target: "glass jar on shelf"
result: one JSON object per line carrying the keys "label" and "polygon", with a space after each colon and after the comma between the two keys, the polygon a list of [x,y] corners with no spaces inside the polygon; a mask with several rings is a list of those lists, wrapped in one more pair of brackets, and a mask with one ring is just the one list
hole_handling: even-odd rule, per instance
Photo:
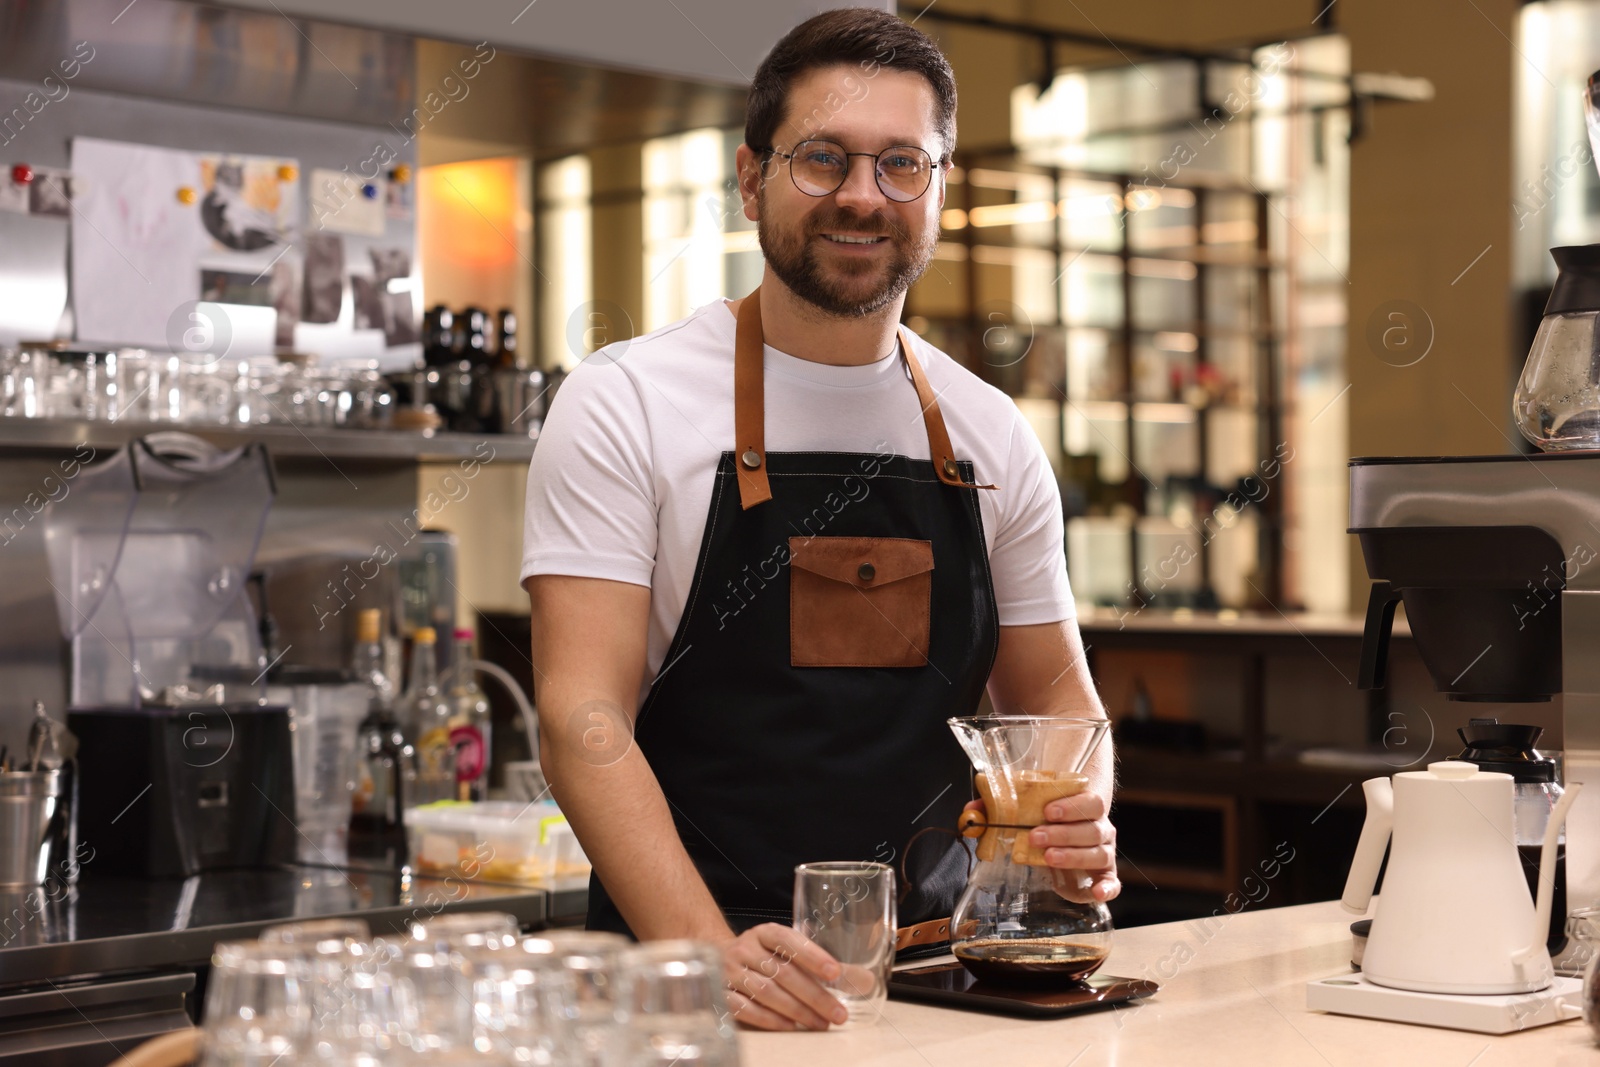
{"label": "glass jar on shelf", "polygon": [[131,421],[160,423],[185,421],[183,380],[184,359],[172,352],[127,350],[119,361],[119,392],[123,397],[121,418]]}
{"label": "glass jar on shelf", "polygon": [[45,404],[53,362],[46,353],[24,347],[20,349],[8,349],[0,354],[0,413],[7,417],[28,418],[40,418],[46,415]]}
{"label": "glass jar on shelf", "polygon": [[380,370],[378,360],[367,360],[356,363],[347,363],[342,366],[343,388],[348,398],[343,425],[360,429],[383,429],[389,426],[395,406],[395,394]]}
{"label": "glass jar on shelf", "polygon": [[274,420],[300,426],[317,426],[318,412],[316,369],[316,356],[302,353],[280,353],[275,402],[270,407]]}
{"label": "glass jar on shelf", "polygon": [[183,405],[183,421],[193,425],[219,426],[232,424],[237,412],[235,396],[239,372],[238,363],[225,360],[200,362],[184,359],[179,370]]}

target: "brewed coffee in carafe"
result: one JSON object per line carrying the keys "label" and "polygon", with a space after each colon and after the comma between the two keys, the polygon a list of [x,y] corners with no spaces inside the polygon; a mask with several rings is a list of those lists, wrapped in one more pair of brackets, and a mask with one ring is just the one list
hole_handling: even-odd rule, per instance
{"label": "brewed coffee in carafe", "polygon": [[[1473,763],[1482,770],[1512,775],[1514,808],[1513,826],[1524,873],[1532,894],[1537,895],[1542,844],[1552,811],[1564,792],[1557,780],[1557,764],[1534,747],[1543,731],[1539,726],[1502,723],[1496,717],[1475,717],[1457,731],[1466,748],[1454,758]],[[1567,945],[1566,920],[1565,833],[1561,830],[1557,845],[1553,902],[1547,948],[1553,958],[1559,955]]]}
{"label": "brewed coffee in carafe", "polygon": [[1107,907],[1093,899],[1087,874],[1046,866],[1044,850],[1030,843],[1030,830],[1045,822],[1045,808],[1053,801],[1079,793],[1089,784],[1083,769],[1108,728],[1106,720],[1024,716],[992,716],[948,720],[975,769],[975,787],[984,809],[963,814],[962,833],[977,838],[975,866],[951,920],[951,951],[976,979],[1004,984],[1069,985],[1093,974],[1109,952],[1112,926]]}

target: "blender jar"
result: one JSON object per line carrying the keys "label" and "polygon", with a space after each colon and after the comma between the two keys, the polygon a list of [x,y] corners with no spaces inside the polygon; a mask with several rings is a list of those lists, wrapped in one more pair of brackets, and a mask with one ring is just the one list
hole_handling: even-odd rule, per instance
{"label": "blender jar", "polygon": [[1045,866],[1044,850],[1029,843],[1030,830],[1045,821],[1044,809],[1050,802],[1083,791],[1089,780],[1082,770],[1109,726],[1106,720],[1026,716],[994,716],[948,720],[975,770],[975,785],[984,803],[984,811],[965,813],[961,832],[977,838],[977,863],[951,917],[951,951],[977,980],[1011,984],[1072,984],[1095,972],[1109,953],[1112,925],[1108,909],[1089,895],[1087,875]]}

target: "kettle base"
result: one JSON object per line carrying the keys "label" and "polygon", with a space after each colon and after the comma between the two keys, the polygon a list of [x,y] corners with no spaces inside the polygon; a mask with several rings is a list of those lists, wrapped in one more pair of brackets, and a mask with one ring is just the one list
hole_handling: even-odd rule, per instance
{"label": "kettle base", "polygon": [[1388,988],[1371,982],[1359,973],[1349,973],[1307,983],[1307,1010],[1493,1034],[1510,1033],[1581,1017],[1582,980],[1557,976],[1549,987],[1529,994],[1434,994]]}

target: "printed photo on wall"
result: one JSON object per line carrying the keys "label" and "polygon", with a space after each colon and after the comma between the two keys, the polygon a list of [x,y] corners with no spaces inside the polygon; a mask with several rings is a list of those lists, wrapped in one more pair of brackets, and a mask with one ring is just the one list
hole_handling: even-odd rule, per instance
{"label": "printed photo on wall", "polygon": [[352,274],[350,280],[354,312],[354,328],[358,330],[367,329],[382,329],[384,325],[384,309],[380,289],[374,278],[368,276]]}
{"label": "printed photo on wall", "polygon": [[304,298],[302,309],[303,322],[317,324],[333,323],[338,320],[343,298],[344,270],[345,258],[343,238],[334,234],[308,233],[305,241]]}
{"label": "printed photo on wall", "polygon": [[264,306],[270,305],[270,289],[266,278],[248,273],[201,268],[201,300],[218,303]]}
{"label": "printed photo on wall", "polygon": [[200,215],[203,226],[219,248],[250,253],[291,239],[296,219],[294,192],[298,184],[285,181],[280,175],[280,168],[294,165],[287,161],[249,157],[202,157],[201,162],[202,183],[205,193],[200,205]]}
{"label": "printed photo on wall", "polygon": [[369,250],[373,266],[375,289],[374,299],[381,311],[382,321],[371,323],[384,329],[386,344],[390,347],[416,343],[420,336],[415,322],[411,289],[412,258],[409,249],[398,247],[378,247]]}
{"label": "printed photo on wall", "polygon": [[271,268],[270,279],[271,304],[277,309],[275,344],[284,348],[294,348],[294,327],[300,321],[302,296],[300,262],[296,255],[290,254],[278,259]]}
{"label": "printed photo on wall", "polygon": [[71,179],[69,171],[36,169],[33,180],[29,187],[29,213],[33,215],[61,218],[68,218],[71,214]]}
{"label": "printed photo on wall", "polygon": [[385,208],[388,218],[401,221],[410,221],[414,214],[414,195],[412,182],[392,180],[387,183]]}

